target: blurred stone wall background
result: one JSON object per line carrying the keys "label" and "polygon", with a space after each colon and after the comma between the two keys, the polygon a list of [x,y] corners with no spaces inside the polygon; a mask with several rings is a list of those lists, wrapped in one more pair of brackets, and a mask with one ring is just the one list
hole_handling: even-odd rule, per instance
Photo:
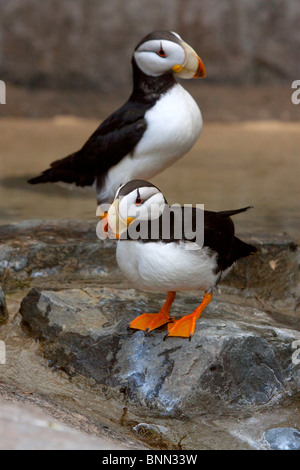
{"label": "blurred stone wall background", "polygon": [[300,78],[300,0],[84,0],[0,0],[0,78],[14,84],[36,87],[47,87],[64,89],[81,88],[97,89],[106,92],[128,87],[131,77],[131,68],[129,64],[133,48],[143,36],[156,29],[170,29],[176,31],[197,50],[207,66],[208,79],[211,83],[244,85],[284,84]]}

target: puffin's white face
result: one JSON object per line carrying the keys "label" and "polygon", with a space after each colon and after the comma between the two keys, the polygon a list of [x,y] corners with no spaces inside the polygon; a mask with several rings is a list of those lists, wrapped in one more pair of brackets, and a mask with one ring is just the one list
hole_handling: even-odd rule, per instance
{"label": "puffin's white face", "polygon": [[[131,223],[135,221],[139,222],[144,221],[156,220],[162,213],[165,207],[166,203],[164,196],[155,186],[143,186],[142,181],[139,186],[131,184],[135,182],[130,182],[118,189],[115,199],[109,210],[107,215],[108,231],[118,238],[126,231]],[[132,191],[130,185],[134,188]],[[128,188],[130,192],[126,192]]]}
{"label": "puffin's white face", "polygon": [[182,78],[195,78],[204,77],[206,74],[204,64],[194,50],[187,44],[175,33],[171,33],[174,37],[174,41],[166,39],[151,39],[141,43],[134,53],[134,57],[137,64],[141,71],[147,75],[155,77],[171,72],[175,73]]}
{"label": "puffin's white face", "polygon": [[152,220],[160,216],[161,210],[161,206],[165,206],[165,201],[164,197],[160,191],[155,187],[141,187],[132,191],[127,195],[120,198],[119,203],[119,213],[123,220],[126,216],[132,219],[141,221]]}

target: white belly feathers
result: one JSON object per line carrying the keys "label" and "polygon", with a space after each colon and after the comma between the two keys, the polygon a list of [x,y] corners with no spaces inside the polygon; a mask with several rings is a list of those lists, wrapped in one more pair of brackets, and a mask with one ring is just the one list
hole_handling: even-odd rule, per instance
{"label": "white belly feathers", "polygon": [[117,262],[123,274],[133,283],[135,288],[154,291],[163,291],[208,290],[215,285],[216,280],[218,276],[213,272],[216,265],[216,256],[209,255],[209,249],[205,247],[199,250],[186,250],[182,243],[164,243],[156,241],[147,243],[123,240],[118,242],[117,247]]}
{"label": "white belly feathers", "polygon": [[179,159],[191,149],[200,136],[203,122],[201,113],[199,107],[192,97],[180,84],[175,84],[166,94],[162,96],[152,108],[144,115],[147,123],[147,128],[142,138],[134,150],[133,154],[128,155],[124,158],[115,166],[109,170],[104,186],[98,196],[98,199],[106,199],[115,193],[121,183],[125,183],[133,179],[148,179],[155,175]]}

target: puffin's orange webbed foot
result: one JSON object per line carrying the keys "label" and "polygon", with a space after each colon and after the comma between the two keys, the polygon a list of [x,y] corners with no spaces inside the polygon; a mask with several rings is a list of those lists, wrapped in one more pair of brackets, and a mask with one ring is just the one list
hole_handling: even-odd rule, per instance
{"label": "puffin's orange webbed foot", "polygon": [[203,311],[209,303],[212,298],[211,292],[204,295],[202,303],[197,308],[192,314],[183,316],[182,318],[176,321],[168,326],[168,333],[164,339],[170,336],[183,337],[191,339],[195,331],[196,321],[201,315]]}
{"label": "puffin's orange webbed foot", "polygon": [[158,328],[171,321],[174,319],[170,317],[165,315],[160,315],[160,313],[156,314],[146,313],[141,315],[135,319],[130,323],[130,328],[146,331],[147,332],[155,329]]}
{"label": "puffin's orange webbed foot", "polygon": [[175,298],[175,292],[168,292],[167,298],[165,303],[160,312],[156,314],[150,313],[148,314],[146,313],[139,316],[130,323],[130,328],[141,330],[148,332],[158,328],[163,325],[173,321],[173,318],[169,316],[169,312],[172,304]]}
{"label": "puffin's orange webbed foot", "polygon": [[176,321],[170,325],[168,325],[168,333],[166,337],[171,336],[190,338],[190,340],[193,335],[195,330],[196,320],[195,316],[192,314],[188,315],[186,315],[180,319]]}

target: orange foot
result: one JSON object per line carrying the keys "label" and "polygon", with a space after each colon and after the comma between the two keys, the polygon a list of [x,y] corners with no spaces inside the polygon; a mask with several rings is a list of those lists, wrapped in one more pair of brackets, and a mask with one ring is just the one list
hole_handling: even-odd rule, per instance
{"label": "orange foot", "polygon": [[173,318],[169,316],[169,312],[173,302],[175,298],[176,292],[168,292],[167,298],[165,303],[159,313],[155,314],[149,313],[151,314],[143,314],[139,316],[130,323],[130,328],[141,330],[145,331],[147,333],[165,324],[173,321]]}
{"label": "orange foot", "polygon": [[204,295],[202,303],[197,308],[192,314],[184,316],[180,319],[176,321],[168,326],[168,333],[164,339],[170,336],[188,337],[190,341],[195,331],[196,321],[201,315],[204,310],[211,300],[213,296],[209,293]]}

